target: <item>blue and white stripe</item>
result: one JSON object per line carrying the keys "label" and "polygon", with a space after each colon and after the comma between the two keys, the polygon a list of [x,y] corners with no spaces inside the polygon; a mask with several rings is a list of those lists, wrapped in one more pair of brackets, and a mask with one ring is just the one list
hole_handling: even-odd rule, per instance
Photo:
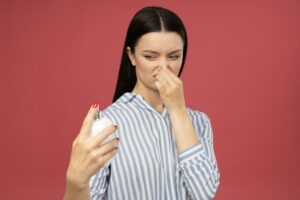
{"label": "blue and white stripe", "polygon": [[171,122],[166,107],[161,114],[148,105],[139,94],[127,92],[120,97],[117,101],[101,112],[103,115],[108,118],[114,123],[118,125],[118,129],[113,134],[121,139],[118,145],[118,152],[114,158],[110,166],[102,168],[94,175],[90,178],[90,199],[95,200],[104,199],[121,200],[142,200],[146,199],[159,200],[212,199],[215,195],[220,182],[220,175],[214,151],[213,142],[213,134],[209,118],[205,113],[187,108],[188,113],[200,140],[200,144],[194,146],[177,155],[176,145]]}

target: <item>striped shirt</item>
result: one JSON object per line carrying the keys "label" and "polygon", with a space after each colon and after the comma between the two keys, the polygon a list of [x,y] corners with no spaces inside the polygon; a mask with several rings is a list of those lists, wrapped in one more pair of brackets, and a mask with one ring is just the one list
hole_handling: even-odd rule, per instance
{"label": "striped shirt", "polygon": [[118,152],[115,156],[110,166],[101,168],[96,174],[92,176],[89,183],[90,195],[90,199],[95,200],[104,199],[121,200],[145,200],[143,199],[157,200],[212,199],[215,195],[220,182],[219,180],[220,176],[213,146],[213,133],[209,118],[205,113],[187,108],[187,111],[200,141],[200,143],[178,154],[176,150],[176,145],[171,122],[166,108],[164,107],[163,112],[159,113],[146,102],[141,95],[130,92],[126,92],[118,100],[102,111],[103,116],[109,118],[113,123],[118,125],[118,129],[113,134],[121,139],[118,145]]}

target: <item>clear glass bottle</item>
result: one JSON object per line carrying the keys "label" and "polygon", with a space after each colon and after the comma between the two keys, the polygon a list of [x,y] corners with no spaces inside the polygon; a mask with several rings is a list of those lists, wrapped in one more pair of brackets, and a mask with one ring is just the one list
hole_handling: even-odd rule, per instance
{"label": "clear glass bottle", "polygon": [[[95,116],[94,121],[92,125],[91,133],[94,138],[97,134],[101,133],[102,130],[108,126],[112,125],[113,123],[107,118],[103,116],[100,110],[97,110],[97,112]],[[108,137],[101,142],[101,144],[102,144],[111,140],[115,138],[115,133],[111,133]],[[113,158],[113,156],[110,160],[109,159],[105,165],[106,167],[110,165]]]}

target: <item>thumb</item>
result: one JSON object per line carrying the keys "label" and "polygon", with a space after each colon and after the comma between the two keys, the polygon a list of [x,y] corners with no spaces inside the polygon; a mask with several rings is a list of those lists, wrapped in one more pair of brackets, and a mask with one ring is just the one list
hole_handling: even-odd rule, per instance
{"label": "thumb", "polygon": [[154,83],[157,88],[158,89],[160,94],[162,94],[164,92],[164,88],[160,82],[159,81],[155,81],[155,83]]}
{"label": "thumb", "polygon": [[99,109],[99,102],[98,104],[97,102],[93,104],[90,108],[85,118],[84,119],[80,132],[79,136],[80,135],[81,136],[85,135],[85,136],[90,133],[91,127],[94,120],[96,114]]}
{"label": "thumb", "polygon": [[164,86],[158,81],[155,81],[154,83],[160,94],[162,94],[165,90]]}

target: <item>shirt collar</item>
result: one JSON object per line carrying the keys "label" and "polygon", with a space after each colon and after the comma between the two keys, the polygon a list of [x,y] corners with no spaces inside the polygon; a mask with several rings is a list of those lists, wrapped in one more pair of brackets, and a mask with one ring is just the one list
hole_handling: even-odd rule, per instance
{"label": "shirt collar", "polygon": [[124,102],[125,103],[132,102],[136,105],[142,108],[150,110],[160,115],[165,118],[168,114],[166,107],[164,107],[162,112],[161,114],[159,113],[146,102],[141,95],[133,92],[126,92],[120,97],[120,101]]}
{"label": "shirt collar", "polygon": [[120,97],[120,101],[124,102],[125,103],[129,102],[130,101],[135,97],[136,97],[137,94],[131,92],[127,92],[125,93]]}

